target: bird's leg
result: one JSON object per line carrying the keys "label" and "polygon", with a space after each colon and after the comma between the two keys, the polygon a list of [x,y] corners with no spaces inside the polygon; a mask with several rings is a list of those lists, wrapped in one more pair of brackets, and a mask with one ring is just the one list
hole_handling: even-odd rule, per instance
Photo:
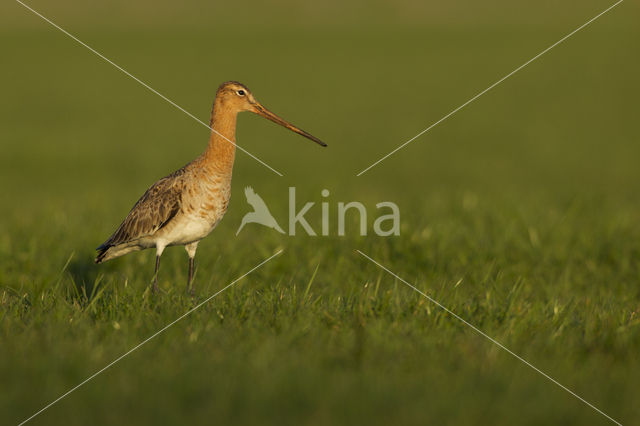
{"label": "bird's leg", "polygon": [[153,292],[156,293],[158,292],[158,277],[160,258],[162,254],[165,247],[165,245],[163,244],[159,244],[159,242],[156,246],[156,259],[154,275],[152,287]]}
{"label": "bird's leg", "polygon": [[160,259],[160,255],[157,255],[156,258],[154,275],[152,287],[153,292],[156,293],[158,292],[158,275]]}
{"label": "bird's leg", "polygon": [[199,241],[198,241],[185,245],[185,250],[187,251],[189,258],[189,266],[188,279],[187,283],[186,290],[191,296],[195,296],[195,289],[192,283],[193,279],[194,269],[194,259],[197,247]]}
{"label": "bird's leg", "polygon": [[194,268],[194,258],[190,256],[189,261],[189,269],[187,287],[187,292],[189,292],[191,296],[194,296],[195,290],[194,292],[194,287],[192,284]]}

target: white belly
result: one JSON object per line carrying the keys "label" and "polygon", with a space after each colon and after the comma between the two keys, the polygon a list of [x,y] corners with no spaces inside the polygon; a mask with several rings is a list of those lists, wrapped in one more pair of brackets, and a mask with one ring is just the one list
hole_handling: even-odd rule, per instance
{"label": "white belly", "polygon": [[165,243],[166,246],[179,245],[186,245],[200,240],[208,235],[220,221],[221,217],[213,222],[207,218],[203,218],[197,215],[193,215],[191,216],[184,216],[175,222],[171,228],[161,235],[160,234],[158,239]]}
{"label": "white belly", "polygon": [[227,182],[224,188],[201,185],[195,186],[194,191],[183,194],[183,204],[181,210],[168,225],[157,233],[157,245],[184,245],[199,241],[208,235],[217,225],[225,214],[229,199],[230,186]]}

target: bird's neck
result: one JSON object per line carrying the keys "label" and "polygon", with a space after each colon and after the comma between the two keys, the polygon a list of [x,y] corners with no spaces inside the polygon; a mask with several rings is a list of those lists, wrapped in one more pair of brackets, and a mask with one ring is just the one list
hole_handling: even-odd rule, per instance
{"label": "bird's neck", "polygon": [[235,146],[235,140],[237,112],[224,107],[216,100],[213,109],[210,123],[212,130],[209,143],[203,157],[207,165],[211,167],[216,173],[232,175],[231,174],[235,157],[236,144]]}

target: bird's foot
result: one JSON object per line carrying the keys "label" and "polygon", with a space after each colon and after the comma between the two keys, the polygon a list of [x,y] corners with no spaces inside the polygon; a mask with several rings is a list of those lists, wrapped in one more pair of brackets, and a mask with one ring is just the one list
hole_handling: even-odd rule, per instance
{"label": "bird's foot", "polygon": [[189,285],[189,283],[186,288],[186,294],[192,297],[193,299],[195,296],[195,288],[193,284]]}

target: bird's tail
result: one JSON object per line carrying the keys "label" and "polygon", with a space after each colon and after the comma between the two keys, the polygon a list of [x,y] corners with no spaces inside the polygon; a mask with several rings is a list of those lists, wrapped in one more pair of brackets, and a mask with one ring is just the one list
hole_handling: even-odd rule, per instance
{"label": "bird's tail", "polygon": [[98,253],[94,261],[97,265],[98,264],[102,263],[105,259],[104,259],[107,254],[107,253],[112,246],[111,245],[103,244],[96,249]]}
{"label": "bird's tail", "polygon": [[273,228],[282,234],[285,234],[285,232],[274,219],[273,222]]}

